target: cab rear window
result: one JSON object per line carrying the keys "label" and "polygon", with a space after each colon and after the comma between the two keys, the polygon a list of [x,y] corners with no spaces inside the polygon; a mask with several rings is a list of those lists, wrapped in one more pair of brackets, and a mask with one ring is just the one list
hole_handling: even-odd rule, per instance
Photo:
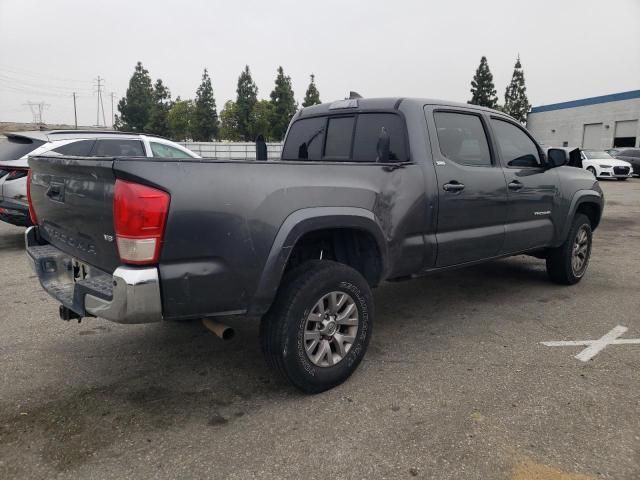
{"label": "cab rear window", "polygon": [[283,160],[306,160],[317,161],[322,159],[322,152],[324,141],[324,134],[326,121],[326,117],[314,117],[316,118],[303,119],[297,120],[291,127],[286,139],[282,156]]}
{"label": "cab rear window", "polygon": [[379,143],[382,137],[389,136],[389,157],[385,161],[394,162],[403,162],[409,160],[405,133],[404,120],[400,115],[393,113],[361,113],[357,115],[318,117],[297,120],[291,127],[285,143],[282,160],[325,161],[372,162],[379,162],[384,160],[379,158]]}

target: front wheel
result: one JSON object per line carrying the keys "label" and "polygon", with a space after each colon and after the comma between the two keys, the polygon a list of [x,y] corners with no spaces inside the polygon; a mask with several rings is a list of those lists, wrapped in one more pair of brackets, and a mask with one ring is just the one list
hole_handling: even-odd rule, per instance
{"label": "front wheel", "polygon": [[621,178],[617,178],[618,181],[625,181],[629,178],[627,177],[623,177]]}
{"label": "front wheel", "polygon": [[588,167],[587,170],[588,171],[593,174],[593,176],[597,178],[596,171],[594,167]]}
{"label": "front wheel", "polygon": [[262,349],[268,364],[283,375],[292,384],[307,393],[318,393],[334,387],[342,383],[354,372],[364,356],[372,333],[374,308],[372,295],[369,285],[359,272],[348,266],[336,262],[320,260],[307,262],[286,274],[274,304],[262,320],[260,330]]}
{"label": "front wheel", "polygon": [[576,214],[571,228],[568,237],[562,245],[550,251],[546,261],[546,266],[549,277],[556,283],[568,285],[572,285],[578,283],[585,274],[590,258],[592,242],[592,231],[589,219],[583,214]]}

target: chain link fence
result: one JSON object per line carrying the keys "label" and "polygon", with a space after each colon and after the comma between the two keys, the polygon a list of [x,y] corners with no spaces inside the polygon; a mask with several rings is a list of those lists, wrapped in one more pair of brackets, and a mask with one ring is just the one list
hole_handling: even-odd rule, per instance
{"label": "chain link fence", "polygon": [[[178,142],[183,146],[204,158],[230,159],[233,160],[256,160],[256,147],[254,142]],[[281,157],[282,147],[282,143],[278,142],[267,142],[267,155],[268,159],[276,160]]]}

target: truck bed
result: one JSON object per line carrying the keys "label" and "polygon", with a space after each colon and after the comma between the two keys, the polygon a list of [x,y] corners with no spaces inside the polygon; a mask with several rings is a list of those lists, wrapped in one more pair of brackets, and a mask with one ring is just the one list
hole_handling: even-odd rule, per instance
{"label": "truck bed", "polygon": [[[42,239],[74,258],[110,274],[120,265],[113,227],[113,189],[116,178],[141,183],[169,192],[170,206],[158,269],[162,287],[163,314],[165,318],[185,318],[263,310],[262,299],[275,293],[277,282],[266,293],[260,289],[261,279],[268,274],[267,262],[275,262],[273,245],[280,241],[285,249],[295,238],[277,239],[278,233],[287,220],[296,215],[301,218],[312,208],[315,223],[347,209],[356,209],[377,224],[383,236],[381,243],[390,240],[389,253],[392,275],[402,275],[413,266],[422,264],[424,245],[421,231],[426,211],[425,203],[416,204],[416,192],[425,191],[422,169],[414,164],[391,170],[383,165],[339,164],[304,162],[253,162],[207,159],[181,160],[137,158],[97,160],[85,157],[31,157],[32,179],[31,198],[39,220]],[[403,218],[403,223],[393,224],[393,218]]]}

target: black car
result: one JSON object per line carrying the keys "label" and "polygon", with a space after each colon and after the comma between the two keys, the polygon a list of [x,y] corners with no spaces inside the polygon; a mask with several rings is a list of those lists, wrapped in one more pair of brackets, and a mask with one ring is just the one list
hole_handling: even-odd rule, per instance
{"label": "black car", "polygon": [[640,147],[620,147],[607,150],[608,153],[615,158],[629,162],[633,168],[633,173],[636,175],[640,175]]}

